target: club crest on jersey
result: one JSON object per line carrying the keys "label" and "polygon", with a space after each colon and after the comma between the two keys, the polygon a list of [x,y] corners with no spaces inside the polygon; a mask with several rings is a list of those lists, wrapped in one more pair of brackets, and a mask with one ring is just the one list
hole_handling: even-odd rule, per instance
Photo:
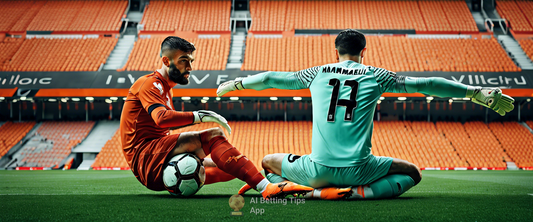
{"label": "club crest on jersey", "polygon": [[154,82],[153,84],[158,90],[159,88],[160,94],[161,95],[162,95],[164,91],[163,92],[163,88],[161,84],[159,83]]}

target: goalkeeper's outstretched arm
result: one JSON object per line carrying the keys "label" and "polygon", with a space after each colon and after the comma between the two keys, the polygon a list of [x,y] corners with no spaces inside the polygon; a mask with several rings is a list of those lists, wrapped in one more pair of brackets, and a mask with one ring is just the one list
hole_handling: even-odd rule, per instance
{"label": "goalkeeper's outstretched arm", "polygon": [[389,79],[395,82],[389,87],[385,88],[385,92],[390,92],[403,93],[401,92],[413,93],[418,92],[434,96],[443,97],[471,98],[472,102],[479,104],[492,109],[503,116],[514,109],[514,104],[513,106],[514,99],[507,95],[503,94],[501,88],[492,88],[475,86],[471,86],[448,80],[439,77],[421,78],[397,76],[393,73],[389,77]]}

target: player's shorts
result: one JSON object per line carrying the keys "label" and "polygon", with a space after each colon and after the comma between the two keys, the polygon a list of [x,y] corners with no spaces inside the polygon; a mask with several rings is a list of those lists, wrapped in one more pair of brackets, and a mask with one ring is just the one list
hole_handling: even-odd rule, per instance
{"label": "player's shorts", "polygon": [[388,172],[394,158],[388,157],[383,157],[370,155],[368,161],[360,166],[348,167],[330,167],[322,165],[312,161],[309,155],[300,156],[289,154],[283,158],[282,165],[282,177],[299,184],[309,186],[316,188],[333,186],[336,187],[343,187],[364,185],[369,184],[385,176]]}
{"label": "player's shorts", "polygon": [[162,191],[166,190],[163,181],[163,176],[164,166],[167,156],[175,147],[180,134],[174,134],[148,141],[136,148],[135,154],[131,165],[133,173],[139,181],[149,189],[156,191]]}

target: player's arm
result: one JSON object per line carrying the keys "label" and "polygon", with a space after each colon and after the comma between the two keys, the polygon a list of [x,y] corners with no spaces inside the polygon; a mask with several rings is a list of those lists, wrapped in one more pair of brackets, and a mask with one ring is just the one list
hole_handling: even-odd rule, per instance
{"label": "player's arm", "polygon": [[502,90],[498,88],[491,88],[467,85],[439,77],[421,78],[401,76],[387,70],[376,68],[374,74],[378,83],[382,89],[382,92],[405,93],[413,93],[417,92],[440,97],[448,97],[471,98],[473,102],[492,109],[503,116],[508,112],[514,109],[514,99],[508,95],[502,94]]}
{"label": "player's arm", "polygon": [[144,108],[152,118],[157,126],[164,128],[180,127],[203,122],[214,122],[222,126],[231,134],[231,130],[225,118],[212,111],[204,110],[189,112],[184,112],[167,109],[165,105],[166,102],[161,91],[157,86],[157,84],[152,84],[142,88],[139,92],[138,96]]}
{"label": "player's arm", "polygon": [[307,69],[296,72],[272,72],[272,71],[260,73],[255,75],[244,78],[239,78],[221,84],[217,91],[217,95],[221,96],[230,91],[247,89],[262,90],[271,88],[284,89],[288,89],[292,90],[309,88],[311,83],[317,74],[319,70],[319,66]]}

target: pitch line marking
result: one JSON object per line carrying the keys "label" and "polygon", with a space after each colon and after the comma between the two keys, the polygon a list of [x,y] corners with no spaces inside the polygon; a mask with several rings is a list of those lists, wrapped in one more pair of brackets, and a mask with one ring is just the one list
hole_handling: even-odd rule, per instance
{"label": "pitch line marking", "polygon": [[532,196],[533,196],[533,194],[527,194]]}

